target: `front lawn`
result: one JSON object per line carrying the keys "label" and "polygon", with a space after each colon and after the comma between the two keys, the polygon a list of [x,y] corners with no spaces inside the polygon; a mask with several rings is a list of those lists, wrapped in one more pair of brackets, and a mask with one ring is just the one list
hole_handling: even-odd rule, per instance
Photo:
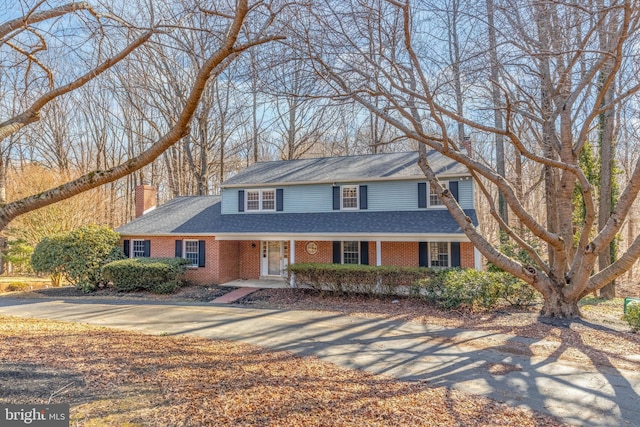
{"label": "front lawn", "polygon": [[164,426],[236,426],[240,425],[327,426],[363,425],[372,426],[443,425],[516,426],[556,426],[562,424],[549,417],[442,387],[431,388],[421,383],[407,383],[358,371],[346,370],[311,357],[299,357],[287,352],[276,352],[240,343],[194,338],[146,335],[72,323],[0,316],[0,403],[69,403],[71,407],[71,425]]}

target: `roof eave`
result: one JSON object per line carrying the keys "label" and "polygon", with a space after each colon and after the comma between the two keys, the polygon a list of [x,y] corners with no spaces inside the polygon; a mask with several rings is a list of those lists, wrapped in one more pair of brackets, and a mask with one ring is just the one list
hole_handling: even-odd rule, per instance
{"label": "roof eave", "polygon": [[[426,180],[425,175],[413,175],[409,176],[389,177],[358,178],[354,177],[353,179],[337,180],[336,179],[330,180],[296,181],[280,181],[264,183],[258,182],[249,182],[234,184],[221,184],[220,189],[231,188],[244,188],[248,186],[255,187],[268,187],[285,186],[302,185],[325,184],[332,184],[350,182],[363,182],[400,181],[404,180],[408,181],[417,180]],[[438,174],[438,178],[471,178],[471,174],[467,172],[468,173],[448,173]]]}

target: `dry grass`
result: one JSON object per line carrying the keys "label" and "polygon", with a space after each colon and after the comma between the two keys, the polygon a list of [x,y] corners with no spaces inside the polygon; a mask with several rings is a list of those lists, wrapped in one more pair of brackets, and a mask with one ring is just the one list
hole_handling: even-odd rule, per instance
{"label": "dry grass", "polygon": [[346,370],[313,358],[296,356],[287,352],[275,352],[244,344],[201,339],[143,335],[79,324],[43,320],[0,317],[0,358],[3,362],[0,378],[0,401],[22,403],[47,401],[52,393],[51,403],[71,403],[72,425],[243,426],[339,426],[356,425],[379,426],[555,426],[561,424],[549,417],[444,388],[431,388],[421,383],[406,383],[357,371]]}

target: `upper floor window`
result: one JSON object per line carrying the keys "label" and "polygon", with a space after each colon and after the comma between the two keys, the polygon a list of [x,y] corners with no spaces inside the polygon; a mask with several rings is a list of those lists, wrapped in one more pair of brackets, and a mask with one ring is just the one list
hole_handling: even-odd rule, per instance
{"label": "upper floor window", "polygon": [[[429,207],[445,207],[444,204],[439,195],[439,189],[435,186],[433,184],[429,184],[428,189],[429,187],[429,192],[428,197]],[[448,189],[449,187],[449,181],[445,181],[440,184]]]}
{"label": "upper floor window", "polygon": [[359,197],[358,195],[358,186],[341,186],[341,209],[359,209],[358,202]]}
{"label": "upper floor window", "polygon": [[139,258],[148,256],[146,248],[147,244],[145,240],[133,240],[132,243],[132,257],[135,258]]}
{"label": "upper floor window", "polygon": [[246,211],[271,211],[275,210],[275,190],[271,189],[266,190],[247,190],[246,195]]}

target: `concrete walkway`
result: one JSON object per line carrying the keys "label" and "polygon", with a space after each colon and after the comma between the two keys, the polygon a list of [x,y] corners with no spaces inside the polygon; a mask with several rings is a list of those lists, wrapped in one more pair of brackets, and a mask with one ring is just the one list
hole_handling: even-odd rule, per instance
{"label": "concrete walkway", "polygon": [[[447,338],[454,336],[469,344],[477,339],[494,335],[486,332],[469,331],[380,319],[370,319],[309,311],[287,311],[252,309],[225,305],[205,304],[132,303],[128,301],[105,301],[14,299],[0,297],[0,314],[81,322],[154,334],[186,334],[215,339],[237,340],[277,350],[286,350],[303,355],[314,355],[324,360],[352,369],[362,369],[408,381],[421,381],[433,386],[445,386],[551,414],[570,424],[590,426],[640,426],[640,373],[618,370],[612,367],[589,368],[545,358],[503,353],[494,348],[479,350],[471,345],[452,344]],[[534,344],[537,340],[508,336],[508,340]],[[504,374],[491,374],[491,368],[497,366],[507,367]]]}

